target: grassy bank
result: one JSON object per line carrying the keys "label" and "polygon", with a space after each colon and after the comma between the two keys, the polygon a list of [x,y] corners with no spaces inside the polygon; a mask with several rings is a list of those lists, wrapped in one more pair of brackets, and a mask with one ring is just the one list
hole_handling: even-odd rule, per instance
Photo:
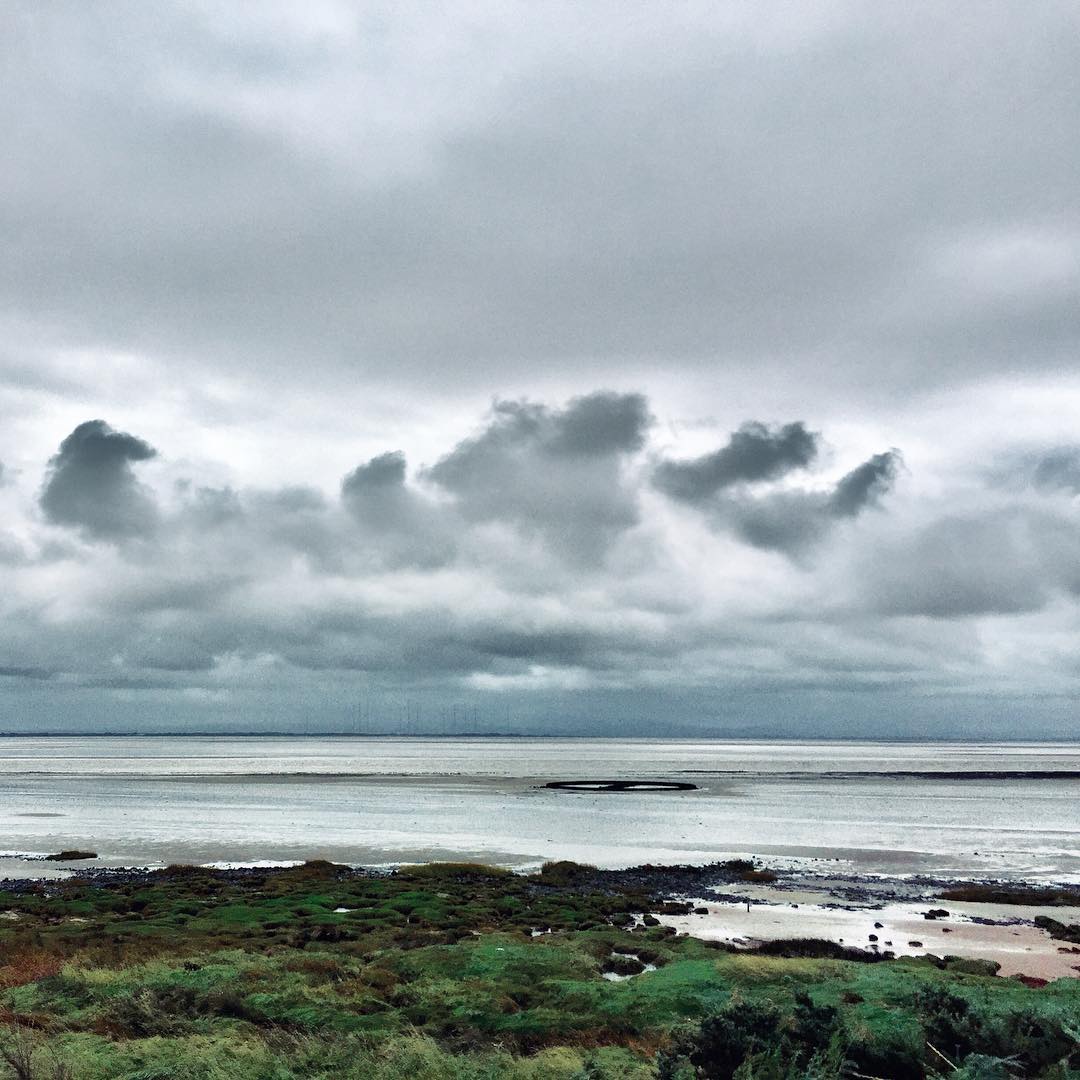
{"label": "grassy bank", "polygon": [[821,943],[795,943],[755,953],[734,953],[654,926],[630,929],[634,915],[657,909],[662,901],[643,886],[599,888],[566,864],[529,878],[481,867],[432,865],[385,876],[362,876],[323,863],[290,870],[240,876],[179,868],[112,884],[68,882],[0,895],[0,1041],[11,1074],[26,1080],[212,1078],[513,1078],[553,1080],[654,1077],[917,1077],[1080,1076],[1080,980],[1064,979],[1039,989],[989,975],[979,962],[881,961]]}

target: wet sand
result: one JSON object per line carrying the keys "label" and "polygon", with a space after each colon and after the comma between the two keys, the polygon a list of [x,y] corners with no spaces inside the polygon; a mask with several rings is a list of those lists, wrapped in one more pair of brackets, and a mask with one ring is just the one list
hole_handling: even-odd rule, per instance
{"label": "wet sand", "polygon": [[[804,937],[824,939],[867,950],[890,951],[898,956],[945,955],[991,960],[1001,964],[1000,976],[1025,975],[1049,980],[1066,977],[1080,977],[1080,954],[1068,951],[1075,946],[1052,938],[1030,922],[1036,915],[1046,915],[1065,923],[1080,923],[1080,907],[1037,907],[927,900],[886,904],[882,907],[826,906],[831,901],[827,893],[805,890],[789,892],[743,886],[731,890],[761,902],[747,903],[689,899],[709,913],[659,917],[664,924],[700,939],[725,941],[746,948],[762,941]],[[948,910],[949,916],[928,920],[922,914],[932,908]]]}

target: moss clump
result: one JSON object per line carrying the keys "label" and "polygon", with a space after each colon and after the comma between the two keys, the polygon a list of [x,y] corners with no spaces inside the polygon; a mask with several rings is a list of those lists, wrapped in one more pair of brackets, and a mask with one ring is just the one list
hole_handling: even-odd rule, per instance
{"label": "moss clump", "polygon": [[567,860],[545,862],[541,867],[538,874],[539,880],[546,885],[559,886],[578,885],[595,879],[599,873],[597,867],[587,864],[583,864]]}

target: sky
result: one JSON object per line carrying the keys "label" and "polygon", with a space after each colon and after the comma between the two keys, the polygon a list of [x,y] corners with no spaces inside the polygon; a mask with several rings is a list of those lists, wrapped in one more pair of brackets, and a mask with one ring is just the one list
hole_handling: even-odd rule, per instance
{"label": "sky", "polygon": [[1080,12],[1067,0],[886,4],[827,0],[684,3],[259,3],[13,0],[0,25],[0,730],[501,730],[558,734],[1058,738],[1080,734]]}

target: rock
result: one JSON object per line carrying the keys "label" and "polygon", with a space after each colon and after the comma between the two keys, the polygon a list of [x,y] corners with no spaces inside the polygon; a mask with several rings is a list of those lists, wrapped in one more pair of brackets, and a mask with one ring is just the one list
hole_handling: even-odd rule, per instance
{"label": "rock", "polygon": [[931,920],[941,918],[949,917],[949,912],[944,909],[931,909],[923,914],[924,919]]}
{"label": "rock", "polygon": [[701,906],[703,907],[697,907],[693,909],[693,913],[700,915],[705,915],[709,914],[709,908]]}
{"label": "rock", "polygon": [[1000,969],[1001,965],[995,961],[966,957],[949,956],[944,957],[946,969],[952,972],[964,974],[988,976],[995,976]]}
{"label": "rock", "polygon": [[612,973],[624,976],[630,976],[640,974],[645,970],[645,966],[637,956],[626,954],[613,954],[603,961],[601,970],[606,973]]}
{"label": "rock", "polygon": [[650,914],[645,914],[642,919],[643,925],[653,927],[660,925],[660,920]]}
{"label": "rock", "polygon": [[908,946],[912,948],[922,948],[924,944],[920,941],[912,940],[908,942]]}
{"label": "rock", "polygon": [[45,856],[46,861],[75,861],[95,859],[98,857],[96,852],[83,851],[75,849],[67,850]]}
{"label": "rock", "polygon": [[675,901],[666,901],[660,906],[658,910],[661,914],[670,915],[683,915],[691,913],[693,906],[687,902]]}
{"label": "rock", "polygon": [[868,937],[869,941],[874,942],[878,942],[878,936],[875,934],[869,934]]}
{"label": "rock", "polygon": [[1064,924],[1059,921],[1046,916],[1036,916],[1033,921],[1035,926],[1048,932],[1052,938],[1069,942],[1080,943],[1080,924]]}
{"label": "rock", "polygon": [[883,928],[883,924],[879,922],[875,922],[874,927],[875,929],[879,929]]}
{"label": "rock", "polygon": [[1011,977],[1015,980],[1030,988],[1041,988],[1048,985],[1049,980],[1042,978],[1022,974],[1018,974]]}

